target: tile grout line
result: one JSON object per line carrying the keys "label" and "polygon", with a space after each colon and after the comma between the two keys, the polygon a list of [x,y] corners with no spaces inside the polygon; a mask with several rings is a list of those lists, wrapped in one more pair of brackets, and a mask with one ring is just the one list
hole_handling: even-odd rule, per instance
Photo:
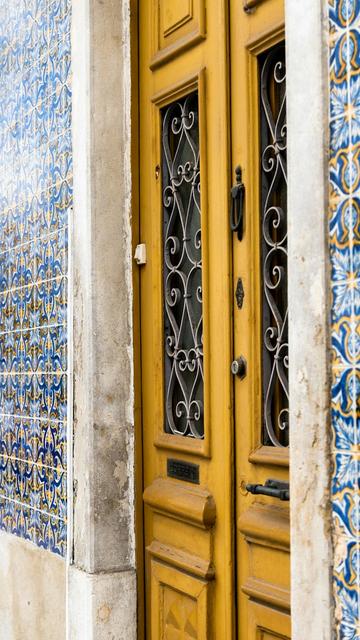
{"label": "tile grout line", "polygon": [[35,466],[40,469],[42,468],[63,473],[66,477],[67,473],[67,469],[61,466],[55,467],[51,465],[40,463],[36,461],[28,459],[20,458],[13,456],[0,453],[0,459],[5,463],[13,461],[32,466]]}
{"label": "tile grout line", "polygon": [[0,506],[1,504],[1,500],[5,500],[4,501],[13,503],[30,510],[36,512],[40,513],[54,519],[58,521],[67,522],[67,520],[58,516],[54,514],[52,514],[41,509],[34,507],[10,497],[0,493]]}

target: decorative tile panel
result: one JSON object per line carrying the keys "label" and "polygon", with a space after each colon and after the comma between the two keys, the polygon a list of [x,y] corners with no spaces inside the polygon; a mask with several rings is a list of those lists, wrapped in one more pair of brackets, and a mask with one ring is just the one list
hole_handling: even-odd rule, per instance
{"label": "decorative tile panel", "polygon": [[334,556],[334,571],[333,575],[335,610],[335,637],[339,639],[360,640],[360,495],[359,491],[360,469],[360,229],[360,33],[360,4],[358,0],[329,0],[330,122],[330,144],[329,159],[330,197],[329,218],[332,306],[332,430],[333,464],[332,491]]}
{"label": "decorative tile panel", "polygon": [[71,57],[70,40],[71,0],[0,0],[0,529],[31,541],[60,555],[65,555],[67,534],[67,369],[68,213],[72,206],[71,87],[70,78]]}

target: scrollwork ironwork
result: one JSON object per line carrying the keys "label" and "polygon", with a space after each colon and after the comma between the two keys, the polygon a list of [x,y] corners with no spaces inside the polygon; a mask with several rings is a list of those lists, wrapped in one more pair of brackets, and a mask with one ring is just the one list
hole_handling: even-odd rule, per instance
{"label": "scrollwork ironwork", "polygon": [[264,419],[263,436],[264,444],[272,446],[287,446],[289,442],[288,337],[287,260],[287,178],[286,155],[287,143],[286,120],[286,84],[285,45],[280,43],[260,59],[261,132],[262,232],[263,321],[263,415]]}
{"label": "scrollwork ironwork", "polygon": [[162,110],[163,220],[164,321],[165,357],[165,429],[167,433],[200,439],[204,437],[203,380],[203,333],[202,288],[201,225],[198,96],[196,91]]}

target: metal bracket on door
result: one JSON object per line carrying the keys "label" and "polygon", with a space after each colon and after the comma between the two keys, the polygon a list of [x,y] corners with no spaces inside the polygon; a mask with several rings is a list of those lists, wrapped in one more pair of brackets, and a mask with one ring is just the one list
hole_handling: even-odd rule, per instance
{"label": "metal bracket on door", "polygon": [[231,200],[230,223],[231,230],[237,233],[238,238],[241,242],[243,235],[243,225],[244,207],[245,187],[242,181],[242,171],[240,165],[235,168],[236,183],[231,190]]}
{"label": "metal bracket on door", "polygon": [[272,479],[268,479],[265,483],[265,485],[257,484],[247,484],[246,488],[248,492],[257,495],[264,495],[275,498],[279,499],[282,501],[289,501],[290,497],[289,484],[290,483]]}

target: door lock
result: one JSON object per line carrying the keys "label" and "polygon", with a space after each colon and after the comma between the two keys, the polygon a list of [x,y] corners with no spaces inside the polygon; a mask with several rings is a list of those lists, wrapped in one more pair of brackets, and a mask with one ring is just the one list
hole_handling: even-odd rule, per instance
{"label": "door lock", "polygon": [[289,484],[290,483],[272,479],[267,479],[264,485],[258,484],[247,484],[246,488],[249,493],[256,495],[264,495],[276,498],[282,501],[289,501],[290,497]]}
{"label": "door lock", "polygon": [[247,368],[247,364],[245,359],[242,355],[240,357],[234,360],[231,365],[231,370],[232,374],[237,376],[241,379],[243,379],[246,375]]}

